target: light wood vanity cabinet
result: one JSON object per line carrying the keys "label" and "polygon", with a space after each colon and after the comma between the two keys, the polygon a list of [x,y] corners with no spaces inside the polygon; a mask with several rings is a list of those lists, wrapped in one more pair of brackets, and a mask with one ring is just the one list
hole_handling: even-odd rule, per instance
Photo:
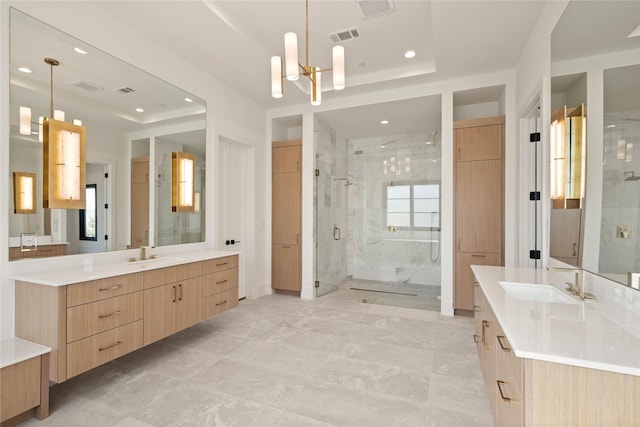
{"label": "light wood vanity cabinet", "polygon": [[482,371],[495,425],[508,427],[527,426],[561,426],[565,427],[602,426],[640,426],[640,405],[636,404],[640,396],[640,377],[635,376],[532,359],[517,357],[501,325],[497,320],[480,286],[474,286],[475,298],[475,318],[474,337]]}
{"label": "light wood vanity cabinet", "polygon": [[144,272],[144,298],[145,302],[144,313],[145,322],[144,329],[144,344],[146,345],[193,325],[203,320],[202,311],[202,262],[196,262],[183,265],[152,270]]}
{"label": "light wood vanity cabinet", "polygon": [[195,324],[238,305],[238,288],[237,255],[195,262],[63,286],[52,286],[16,281],[16,336],[51,347],[51,368],[49,374],[51,380],[58,383]]}
{"label": "light wood vanity cabinet", "polygon": [[39,246],[36,249],[27,251],[21,251],[20,247],[9,247],[9,261],[11,261],[28,258],[38,258],[58,256],[63,256],[67,254],[67,244],[61,244],[50,244]]}

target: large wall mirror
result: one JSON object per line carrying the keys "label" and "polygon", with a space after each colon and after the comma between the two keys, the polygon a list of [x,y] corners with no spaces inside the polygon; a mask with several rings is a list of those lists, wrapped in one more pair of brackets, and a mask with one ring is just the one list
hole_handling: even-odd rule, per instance
{"label": "large wall mirror", "polygon": [[[204,241],[205,147],[205,124],[206,106],[203,100],[25,14],[12,7],[10,17],[10,172],[35,174],[35,211],[16,209],[14,194],[17,185],[11,185],[9,232],[10,259],[25,258],[18,252],[22,238],[35,236],[40,248],[61,246],[67,255],[128,249],[143,244],[157,246]],[[39,117],[50,117],[51,102],[54,110],[64,111],[65,121],[79,120],[86,129],[86,186],[91,204],[84,210],[43,209],[43,147]],[[173,152],[186,153],[193,158],[193,207],[186,212],[172,208],[172,156]],[[55,58],[61,65],[51,68],[43,59]],[[30,118],[21,122],[21,106],[23,112],[29,110]],[[146,170],[140,175],[139,163],[146,161]]]}
{"label": "large wall mirror", "polygon": [[[587,187],[577,203],[561,205],[552,200],[550,240],[550,256],[566,263],[578,266],[616,281],[640,289],[640,34],[640,2],[622,1],[580,1],[573,0],[568,5],[553,33],[551,41],[552,63],[551,103],[553,113],[579,111],[583,114],[586,143],[586,172],[582,170],[582,177]],[[550,170],[556,159],[552,148]],[[564,129],[567,136],[572,132],[568,123]]]}

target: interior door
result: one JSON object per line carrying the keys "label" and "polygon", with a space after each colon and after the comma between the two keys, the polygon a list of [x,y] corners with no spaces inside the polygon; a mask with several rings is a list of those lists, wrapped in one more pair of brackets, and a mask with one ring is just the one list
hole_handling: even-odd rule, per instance
{"label": "interior door", "polygon": [[219,169],[220,173],[218,182],[221,205],[220,210],[220,230],[216,246],[222,248],[240,252],[238,266],[238,272],[239,298],[245,298],[247,294],[247,226],[248,172],[249,148],[243,145],[220,137],[219,146]]}

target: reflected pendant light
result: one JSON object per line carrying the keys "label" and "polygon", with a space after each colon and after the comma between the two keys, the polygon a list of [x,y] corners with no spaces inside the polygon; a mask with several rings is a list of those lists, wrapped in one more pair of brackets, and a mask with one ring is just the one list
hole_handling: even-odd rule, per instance
{"label": "reflected pendant light", "polygon": [[281,56],[275,56],[271,57],[271,89],[272,97],[277,98],[283,98],[283,81],[285,77],[290,81],[294,81],[298,80],[300,75],[307,77],[310,81],[310,100],[312,105],[321,105],[321,77],[322,73],[331,71],[333,74],[333,90],[341,90],[345,88],[345,56],[344,47],[339,45],[334,46],[332,50],[332,68],[321,69],[321,68],[309,65],[309,1],[306,0],[306,21],[305,44],[305,61],[304,65],[298,62],[298,45],[296,32],[288,32],[284,35],[285,53],[284,65]]}
{"label": "reflected pendant light", "polygon": [[14,214],[36,214],[36,192],[35,188],[36,182],[36,176],[34,173],[22,172],[13,172],[14,208]]}
{"label": "reflected pendant light", "polygon": [[63,112],[53,109],[53,67],[60,65],[57,60],[50,58],[43,59],[51,68],[50,118],[43,118],[43,207],[53,209],[85,209],[86,165],[86,128],[72,123],[64,122]]}

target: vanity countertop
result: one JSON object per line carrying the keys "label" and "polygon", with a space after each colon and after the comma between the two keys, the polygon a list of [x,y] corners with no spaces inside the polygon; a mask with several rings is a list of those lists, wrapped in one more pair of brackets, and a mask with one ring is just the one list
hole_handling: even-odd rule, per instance
{"label": "vanity countertop", "polygon": [[[617,284],[600,285],[595,280],[587,281],[586,289],[597,296],[597,301],[585,302],[564,291],[566,281],[572,281],[573,273],[565,272],[559,273],[536,269],[508,267],[472,266],[474,274],[517,357],[546,361],[631,375],[640,377],[640,292]],[[513,282],[517,284],[552,285],[563,293],[570,303],[544,302],[510,295],[499,282]]]}
{"label": "vanity countertop", "polygon": [[121,275],[134,273],[154,269],[201,261],[239,254],[239,252],[233,251],[211,249],[176,253],[172,255],[159,255],[154,259],[129,262],[127,258],[122,257],[108,262],[94,262],[94,258],[90,256],[80,258],[79,265],[66,265],[56,268],[48,268],[44,270],[36,269],[32,271],[12,271],[10,278],[14,280],[56,287]]}
{"label": "vanity countertop", "polygon": [[0,340],[0,368],[4,368],[21,362],[50,352],[51,348],[19,338],[8,338]]}

